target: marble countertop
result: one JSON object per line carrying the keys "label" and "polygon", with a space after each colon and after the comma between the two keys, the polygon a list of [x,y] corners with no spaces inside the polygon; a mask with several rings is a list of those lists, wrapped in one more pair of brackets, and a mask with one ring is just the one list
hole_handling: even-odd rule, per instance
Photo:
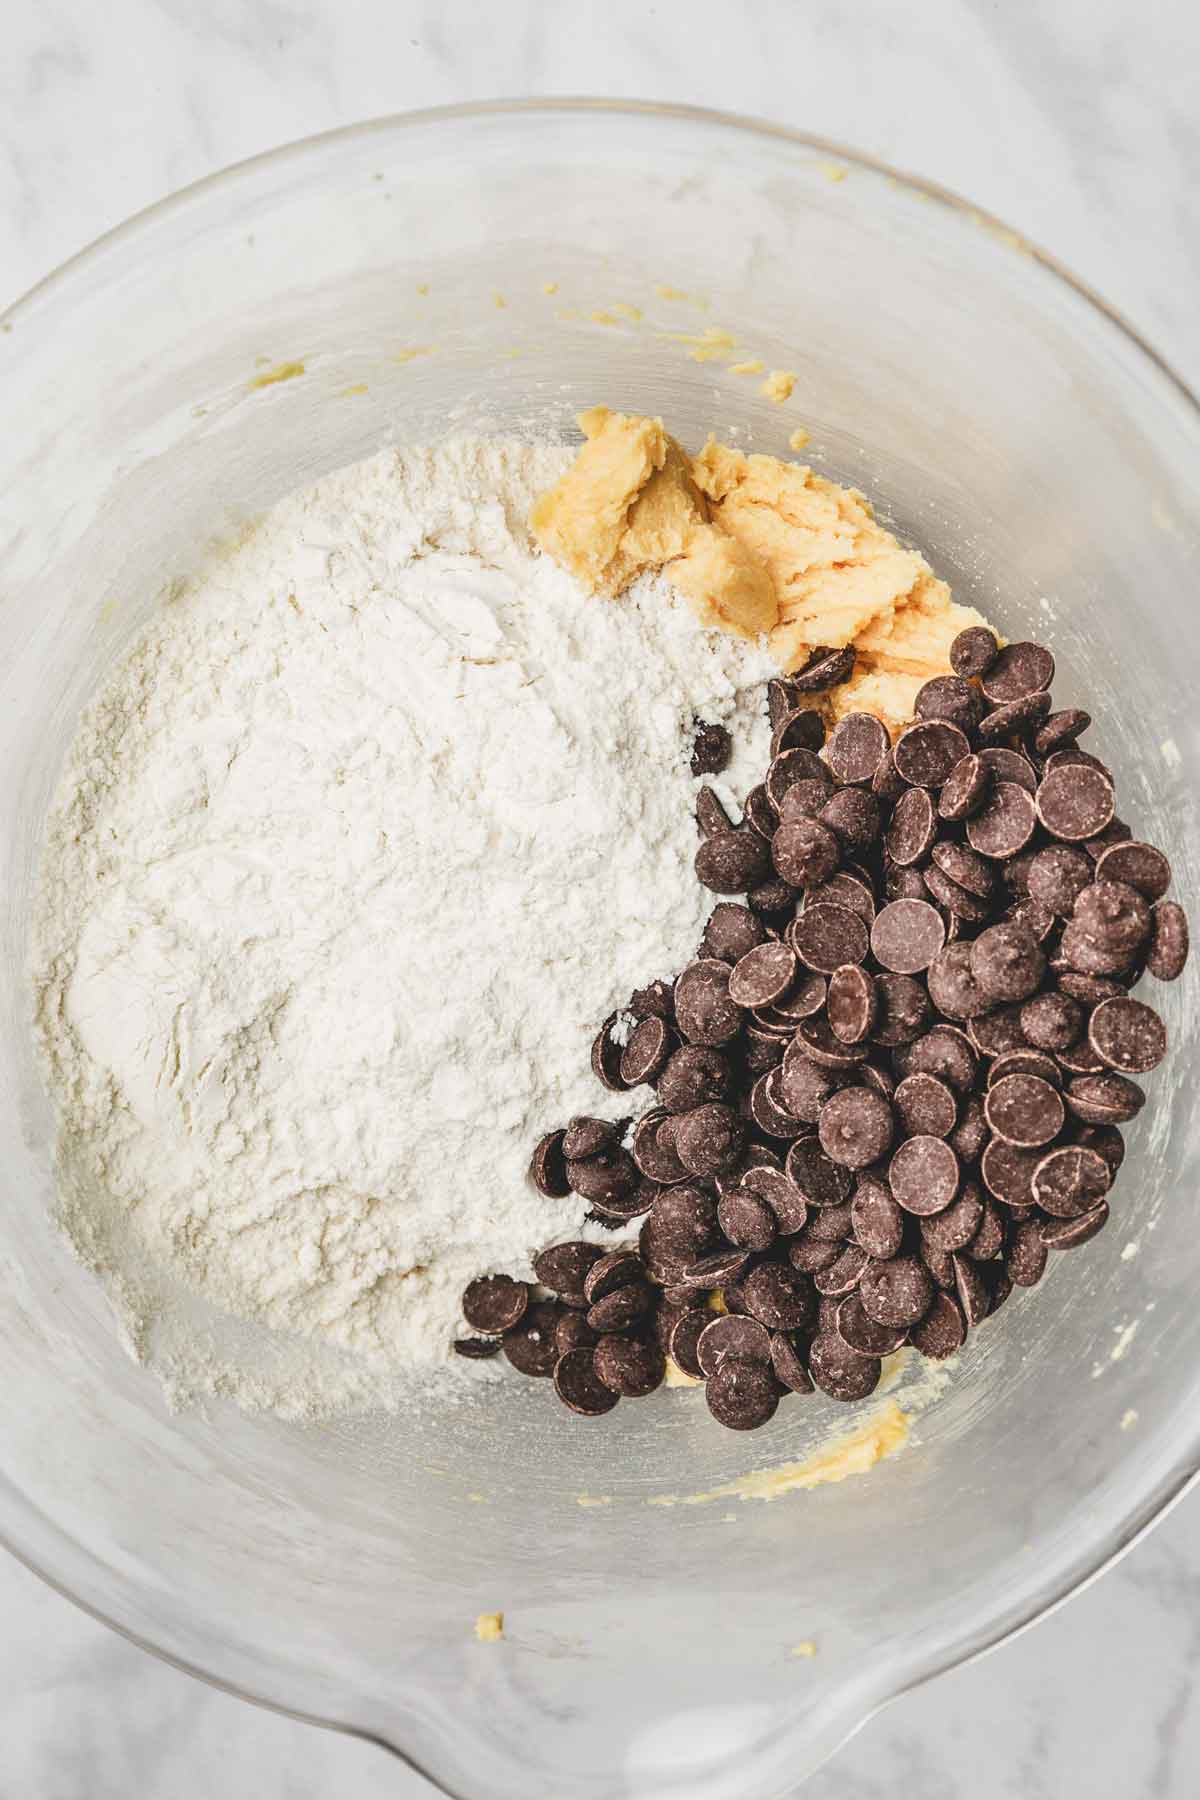
{"label": "marble countertop", "polygon": [[[752,9],[714,0],[503,0],[113,0],[91,9],[7,0],[0,74],[0,307],[96,235],[175,188],[261,149],[371,115],[455,100],[527,94],[600,93],[687,101],[755,113],[849,142],[967,194],[1055,253],[1127,315],[1194,385],[1200,386],[1200,115],[1194,101],[1200,17],[1193,0],[1059,0],[1037,9],[989,0],[926,0],[919,6],[759,0]],[[1099,1584],[1015,1643],[899,1702],[870,1724],[804,1792],[815,1800],[881,1800],[901,1792],[932,1800],[1073,1800],[1096,1795],[1188,1800],[1200,1789],[1200,1495],[1193,1495]],[[0,1737],[5,1749],[0,1791],[51,1800],[208,1800],[217,1792],[266,1800],[312,1800],[337,1791],[364,1800],[414,1800],[431,1790],[373,1749],[241,1704],[161,1665],[85,1617],[10,1560],[0,1560]]]}

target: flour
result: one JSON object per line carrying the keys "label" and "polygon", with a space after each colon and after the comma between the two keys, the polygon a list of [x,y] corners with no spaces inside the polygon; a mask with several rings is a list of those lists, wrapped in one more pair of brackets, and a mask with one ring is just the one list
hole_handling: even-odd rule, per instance
{"label": "flour", "polygon": [[580,1110],[615,1116],[629,1105],[594,1082],[587,1055],[597,1024],[638,985],[681,968],[693,953],[710,901],[693,878],[692,717],[726,720],[737,746],[726,795],[748,788],[766,759],[765,652],[703,629],[664,584],[644,583],[617,602],[589,599],[526,538],[528,506],[570,461],[561,449],[472,440],[429,451],[388,452],[293,495],[161,608],[83,718],[48,827],[33,948],[39,1034],[59,1115],[60,1218],[77,1251],[105,1279],[132,1351],[155,1367],[177,1401],[215,1393],[294,1417],[389,1404],[421,1382],[453,1391],[500,1371],[451,1356],[465,1281],[493,1267],[524,1274],[537,1248],[581,1231],[584,1204],[543,1199],[526,1179],[529,1150],[540,1133]]}

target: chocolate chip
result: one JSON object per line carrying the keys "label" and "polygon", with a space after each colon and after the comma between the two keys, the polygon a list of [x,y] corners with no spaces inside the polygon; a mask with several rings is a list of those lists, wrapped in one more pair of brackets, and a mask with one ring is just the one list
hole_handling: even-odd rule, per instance
{"label": "chocolate chip", "polygon": [[771,853],[776,870],[783,879],[795,887],[813,887],[828,880],[837,868],[841,853],[837,836],[816,820],[796,819],[780,825],[772,840]]}
{"label": "chocolate chip", "polygon": [[843,788],[836,791],[821,808],[818,815],[820,822],[835,834],[844,850],[851,852],[868,848],[878,838],[881,827],[881,817],[878,803],[870,793],[861,788]]}
{"label": "chocolate chip", "polygon": [[[789,992],[771,1006],[755,1009],[754,1018],[766,1027],[790,1035],[799,1023],[821,1011],[826,1001],[826,982],[818,973],[801,970],[798,979]],[[794,949],[794,935],[790,925],[787,933],[790,946]]]}
{"label": "chocolate chip", "polygon": [[1032,1179],[1041,1158],[1040,1151],[1021,1148],[994,1137],[984,1149],[980,1162],[980,1174],[989,1193],[1006,1205],[1027,1205],[1033,1203]]}
{"label": "chocolate chip", "polygon": [[864,1251],[877,1260],[886,1260],[897,1255],[902,1245],[904,1232],[904,1213],[881,1182],[871,1177],[862,1176],[856,1185],[851,1204],[851,1214],[855,1238]]}
{"label": "chocolate chip", "polygon": [[977,1095],[972,1095],[963,1104],[958,1124],[950,1136],[949,1142],[963,1164],[972,1164],[978,1160],[987,1144],[989,1135],[984,1115],[982,1099]]}
{"label": "chocolate chip", "polygon": [[660,1017],[652,1015],[643,1019],[634,1027],[623,1049],[620,1064],[620,1074],[623,1083],[628,1089],[647,1082],[655,1082],[664,1069],[675,1042],[674,1036],[669,1027]]}
{"label": "chocolate chip", "polygon": [[1032,1218],[1016,1225],[1011,1234],[1006,1260],[1009,1273],[1013,1281],[1024,1288],[1036,1285],[1044,1273],[1047,1261],[1047,1250],[1039,1223]]}
{"label": "chocolate chip", "polygon": [[771,1363],[776,1378],[785,1389],[796,1393],[809,1394],[813,1392],[813,1384],[792,1334],[787,1332],[775,1332],[771,1338]]}
{"label": "chocolate chip", "polygon": [[1115,1178],[1124,1160],[1125,1148],[1121,1132],[1115,1125],[1085,1125],[1077,1131],[1077,1141],[1080,1145],[1094,1150],[1103,1157]]}
{"label": "chocolate chip", "polygon": [[979,811],[989,794],[993,780],[993,774],[978,754],[971,753],[962,757],[949,772],[939,794],[937,810],[941,818],[950,821],[961,821]]}
{"label": "chocolate chip", "polygon": [[1007,645],[999,651],[992,663],[982,676],[981,687],[984,694],[993,705],[1003,705],[1049,688],[1053,680],[1055,669],[1054,659],[1050,652],[1036,643],[1021,641]]}
{"label": "chocolate chip", "polygon": [[[585,1302],[585,1280],[596,1262],[606,1260],[598,1247],[583,1241],[572,1241],[549,1247],[533,1258],[533,1271],[538,1283],[548,1288],[569,1305],[582,1307]],[[635,1275],[641,1268],[635,1268]]]}
{"label": "chocolate chip", "polygon": [[777,1229],[781,1235],[790,1235],[803,1230],[808,1218],[807,1205],[802,1194],[784,1171],[767,1166],[752,1166],[743,1172],[739,1186],[740,1190],[766,1203],[773,1213]]}
{"label": "chocolate chip", "polygon": [[748,951],[734,966],[728,982],[728,995],[737,1005],[748,1008],[765,1006],[782,998],[794,984],[797,974],[796,954],[782,942],[766,942]]}
{"label": "chocolate chip", "polygon": [[1007,746],[993,745],[977,750],[980,763],[989,771],[996,782],[1006,781],[1021,787],[1031,795],[1035,793],[1038,783],[1038,776],[1032,764],[1027,757]]}
{"label": "chocolate chip", "polygon": [[777,823],[776,810],[768,796],[765,785],[760,784],[748,792],[744,805],[744,825],[761,839],[769,844]]}
{"label": "chocolate chip", "polygon": [[796,1117],[783,1103],[781,1069],[777,1067],[770,1070],[755,1081],[749,1096],[748,1109],[750,1117],[760,1132],[774,1138],[788,1140],[804,1135],[806,1122]]}
{"label": "chocolate chip", "polygon": [[646,1339],[610,1334],[601,1338],[594,1351],[594,1371],[599,1380],[616,1395],[631,1398],[643,1398],[661,1386],[665,1374],[665,1357],[659,1345]]}
{"label": "chocolate chip", "polygon": [[789,1244],[788,1249],[789,1261],[793,1267],[815,1276],[835,1263],[843,1253],[842,1242],[814,1238],[807,1232]]}
{"label": "chocolate chip", "polygon": [[919,1217],[934,1214],[949,1206],[957,1193],[960,1177],[959,1161],[950,1145],[941,1138],[927,1135],[909,1137],[897,1147],[889,1165],[888,1178],[893,1196],[904,1210]]}
{"label": "chocolate chip", "polygon": [[711,1377],[729,1356],[745,1361],[766,1363],[770,1361],[770,1336],[763,1323],[752,1317],[730,1314],[712,1319],[698,1339],[696,1355],[701,1371],[707,1377]]}
{"label": "chocolate chip", "polygon": [[717,893],[732,894],[744,893],[765,879],[770,872],[770,854],[764,840],[756,832],[742,829],[716,833],[704,840],[696,851],[694,865],[697,878],[702,885]]}
{"label": "chocolate chip", "polygon": [[1171,883],[1171,866],[1165,855],[1155,847],[1142,842],[1126,841],[1113,844],[1104,850],[1096,865],[1096,879],[1122,882],[1135,889],[1151,902],[1161,899]]}
{"label": "chocolate chip", "polygon": [[890,806],[897,801],[905,790],[906,784],[897,772],[891,750],[879,762],[871,782],[871,792],[879,800]]}
{"label": "chocolate chip", "polygon": [[699,1338],[713,1321],[713,1315],[708,1309],[692,1306],[679,1312],[672,1325],[667,1344],[667,1353],[678,1368],[695,1379],[702,1379],[704,1372],[700,1365],[697,1352]]}
{"label": "chocolate chip", "polygon": [[660,1107],[645,1115],[635,1128],[631,1148],[631,1155],[638,1169],[651,1182],[666,1187],[686,1179],[687,1171],[675,1152],[673,1136],[673,1116]]}
{"label": "chocolate chip", "polygon": [[572,1411],[582,1416],[599,1416],[609,1411],[617,1404],[618,1394],[603,1382],[596,1371],[595,1354],[591,1348],[578,1346],[557,1359],[553,1372],[554,1386],[559,1399]]}
{"label": "chocolate chip", "polygon": [[1069,708],[1051,714],[1035,736],[1034,747],[1038,755],[1047,757],[1064,746],[1074,745],[1075,740],[1091,725],[1091,717],[1087,712],[1077,708]]}
{"label": "chocolate chip", "polygon": [[1015,736],[1036,730],[1048,718],[1051,706],[1050,695],[1045,692],[1036,692],[1008,702],[986,713],[978,726],[977,734],[980,744],[993,745]]}
{"label": "chocolate chip", "polygon": [[729,764],[732,751],[732,740],[727,728],[717,723],[695,721],[693,743],[690,763],[692,775],[696,777],[722,772]]}
{"label": "chocolate chip", "polygon": [[825,748],[826,759],[837,780],[846,785],[870,782],[879,764],[890,748],[888,733],[878,718],[867,713],[851,713],[842,718],[830,735]]}
{"label": "chocolate chip", "polygon": [[746,907],[733,902],[720,902],[713,910],[706,924],[701,944],[701,957],[706,960],[713,959],[735,963],[752,949],[766,941],[766,929],[759,918]]}
{"label": "chocolate chip", "polygon": [[739,1187],[728,1192],[718,1200],[718,1221],[723,1232],[735,1246],[759,1252],[769,1249],[777,1234],[776,1216],[770,1206],[750,1190]]}
{"label": "chocolate chip", "polygon": [[924,859],[935,841],[936,833],[936,816],[934,804],[927,790],[915,786],[906,791],[896,803],[885,839],[888,853],[894,863],[902,867],[912,866]]}
{"label": "chocolate chip", "polygon": [[809,1324],[816,1315],[816,1300],[809,1277],[788,1263],[764,1261],[749,1270],[739,1282],[740,1298],[750,1316],[773,1330],[798,1328]]}
{"label": "chocolate chip", "polygon": [[1149,935],[1151,928],[1150,908],[1144,896],[1127,883],[1098,878],[1094,884],[1084,889],[1078,896],[1074,908],[1073,923],[1105,951],[1131,956]]}
{"label": "chocolate chip", "polygon": [[903,899],[889,902],[878,914],[871,929],[870,946],[877,961],[886,969],[897,974],[911,975],[927,969],[942,949],[945,941],[945,926],[935,907],[922,900]]}
{"label": "chocolate chip", "polygon": [[572,1190],[593,1204],[603,1207],[621,1199],[638,1186],[638,1171],[629,1153],[619,1146],[610,1145],[584,1159],[567,1159],[567,1176]]}
{"label": "chocolate chip", "polygon": [[835,1037],[845,1044],[859,1044],[869,1036],[878,1016],[879,1002],[874,980],[865,970],[853,964],[845,964],[835,969],[830,975],[828,987],[827,1015],[830,1028]]}
{"label": "chocolate chip", "polygon": [[933,1299],[933,1282],[924,1264],[916,1257],[900,1256],[884,1261],[872,1262],[863,1274],[858,1291],[867,1315],[879,1325],[909,1327],[918,1321],[928,1309]]}
{"label": "chocolate chip", "polygon": [[1152,937],[1146,960],[1146,968],[1158,980],[1169,981],[1177,979],[1186,964],[1189,950],[1189,932],[1186,916],[1181,907],[1174,902],[1163,900],[1154,907],[1152,913]]}
{"label": "chocolate chip", "polygon": [[784,716],[773,722],[770,753],[772,759],[786,749],[801,748],[816,751],[821,748],[825,740],[825,726],[820,714],[815,708],[795,707]]}
{"label": "chocolate chip", "polygon": [[809,1369],[813,1382],[831,1398],[847,1402],[861,1400],[874,1391],[881,1377],[882,1369],[880,1359],[862,1355],[851,1349],[835,1331],[819,1332],[812,1341],[809,1351]]}
{"label": "chocolate chip", "polygon": [[1167,1033],[1162,1021],[1154,1010],[1133,998],[1115,998],[1103,1001],[1092,1013],[1088,1028],[1088,1040],[1091,1047],[1106,1065],[1125,1074],[1148,1073],[1160,1063],[1167,1051]]}
{"label": "chocolate chip", "polygon": [[532,1155],[529,1170],[530,1178],[541,1193],[550,1198],[564,1198],[570,1191],[563,1148],[564,1131],[553,1131],[544,1135],[537,1144]]}
{"label": "chocolate chip", "polygon": [[863,1304],[861,1294],[854,1292],[843,1299],[838,1308],[835,1325],[836,1333],[851,1350],[864,1357],[882,1357],[893,1353],[903,1345],[908,1335],[908,1325],[881,1325],[869,1315]]}
{"label": "chocolate chip", "polygon": [[960,677],[970,678],[982,676],[993,666],[999,653],[999,645],[995,636],[986,626],[969,627],[957,634],[950,646],[949,657],[951,666]]}
{"label": "chocolate chip", "polygon": [[612,1035],[619,1015],[612,1013],[604,1022],[593,1043],[591,1050],[591,1065],[594,1075],[609,1091],[625,1092],[625,1085],[620,1075],[620,1062],[623,1048]]}
{"label": "chocolate chip", "polygon": [[1098,1233],[1108,1221],[1110,1210],[1107,1202],[1103,1202],[1073,1220],[1045,1220],[1040,1227],[1041,1235],[1046,1248],[1060,1250],[1075,1247],[1088,1241]]}
{"label": "chocolate chip", "polygon": [[1102,1059],[1097,1056],[1084,1038],[1075,1044],[1055,1052],[1055,1059],[1063,1070],[1071,1074],[1079,1075],[1103,1073],[1105,1066]]}
{"label": "chocolate chip", "polygon": [[1121,997],[1125,990],[1119,982],[1108,978],[1090,975],[1064,968],[1055,968],[1059,990],[1080,1003],[1081,1007],[1091,1007],[1108,998]]}
{"label": "chocolate chip", "polygon": [[1093,882],[1093,866],[1085,851],[1066,845],[1051,845],[1035,854],[1029,866],[1028,895],[1059,917],[1070,918],[1079,895]]}
{"label": "chocolate chip", "polygon": [[521,1375],[538,1378],[550,1378],[559,1359],[554,1336],[560,1309],[555,1301],[531,1303],[517,1327],[507,1333],[502,1342],[503,1355]]}
{"label": "chocolate chip", "polygon": [[619,1146],[623,1133],[622,1128],[607,1120],[581,1115],[572,1119],[563,1134],[563,1152],[567,1161],[583,1161]]}
{"label": "chocolate chip", "polygon": [[452,1347],[455,1354],[470,1360],[479,1360],[489,1358],[497,1354],[502,1349],[502,1340],[498,1338],[486,1338],[472,1337],[455,1339]]}
{"label": "chocolate chip", "polygon": [[1110,975],[1122,972],[1130,963],[1133,953],[1124,949],[1108,949],[1073,920],[1064,928],[1055,965],[1074,969],[1082,973],[1096,975]]}
{"label": "chocolate chip", "polygon": [[799,957],[812,970],[828,974],[843,965],[861,963],[866,956],[870,940],[866,924],[858,914],[843,906],[825,903],[808,905],[793,921],[788,930],[789,941]]}
{"label": "chocolate chip", "polygon": [[866,1250],[855,1242],[843,1246],[834,1261],[814,1274],[813,1284],[818,1293],[827,1298],[838,1298],[847,1294],[857,1287],[871,1260]]}
{"label": "chocolate chip", "polygon": [[953,724],[967,734],[973,733],[983,710],[983,703],[978,688],[969,680],[957,675],[933,677],[918,690],[914,703],[914,718],[919,721],[944,721]]}
{"label": "chocolate chip", "polygon": [[993,1132],[1010,1144],[1029,1149],[1049,1144],[1060,1132],[1065,1121],[1065,1106],[1056,1088],[1036,1075],[1013,1073],[989,1086],[985,1101],[985,1116]]}
{"label": "chocolate chip", "polygon": [[905,1132],[910,1136],[948,1137],[957,1122],[957,1104],[953,1090],[942,1080],[932,1074],[917,1072],[906,1076],[896,1088],[895,1107]]}
{"label": "chocolate chip", "polygon": [[798,1039],[790,1043],[784,1054],[781,1070],[779,1089],[782,1101],[792,1115],[812,1125],[816,1124],[822,1107],[837,1084],[832,1074],[811,1061],[802,1042]]}
{"label": "chocolate chip", "polygon": [[948,1293],[954,1293],[956,1285],[952,1253],[944,1252],[931,1246],[924,1246],[922,1252],[923,1259],[937,1287]]}
{"label": "chocolate chip", "polygon": [[653,1278],[665,1283],[677,1280],[684,1270],[713,1248],[719,1236],[715,1200],[695,1186],[671,1188],[657,1197],[640,1232],[638,1243],[640,1255]]}
{"label": "chocolate chip", "polygon": [[767,689],[768,716],[772,731],[776,730],[789,714],[797,709],[799,702],[799,693],[791,681],[780,678],[768,680]]}
{"label": "chocolate chip", "polygon": [[888,900],[905,899],[929,899],[929,892],[925,879],[924,871],[914,866],[902,866],[885,860],[885,891]]}
{"label": "chocolate chip", "polygon": [[[1111,823],[1100,833],[1085,840],[1083,846],[1086,852],[1097,862],[1107,848],[1114,844],[1131,840],[1132,832],[1128,825],[1115,816]],[[1100,765],[1102,771],[1111,780],[1111,774]]]}
{"label": "chocolate chip", "polygon": [[1021,1009],[1019,1005],[1009,1005],[996,1008],[972,1017],[968,1022],[967,1031],[974,1046],[985,1055],[995,1057],[1026,1045],[1020,1023]]}
{"label": "chocolate chip", "polygon": [[1104,1159],[1093,1149],[1075,1145],[1052,1149],[1039,1162],[1032,1181],[1034,1199],[1043,1211],[1057,1218],[1075,1218],[1087,1211],[1106,1195],[1112,1185],[1113,1173]]}
{"label": "chocolate chip", "polygon": [[963,1249],[975,1239],[983,1222],[985,1202],[983,1196],[976,1182],[967,1182],[956,1199],[943,1212],[920,1218],[919,1229],[923,1249],[949,1253]]}
{"label": "chocolate chip", "polygon": [[860,916],[869,926],[875,915],[875,902],[872,888],[866,880],[848,870],[840,870],[823,883],[805,891],[802,903],[802,911],[815,904],[833,904],[844,907]]}
{"label": "chocolate chip", "polygon": [[588,1325],[597,1332],[624,1331],[642,1317],[653,1302],[653,1290],[647,1281],[639,1279],[625,1284],[605,1294],[590,1305],[585,1316]]}
{"label": "chocolate chip", "polygon": [[852,1185],[852,1177],[847,1168],[832,1161],[814,1136],[794,1143],[789,1151],[785,1167],[786,1175],[808,1205],[818,1208],[836,1206],[848,1201]]}
{"label": "chocolate chip", "polygon": [[910,1042],[920,1035],[928,1021],[930,1012],[929,997],[923,987],[911,976],[900,974],[882,974],[876,978],[876,990],[879,1001],[879,1013],[872,1038],[876,1044],[887,1047]]}
{"label": "chocolate chip", "polygon": [[936,864],[928,866],[923,874],[929,895],[950,913],[952,926],[957,930],[964,923],[982,923],[991,916],[992,908],[989,902],[980,899],[948,876]]}
{"label": "chocolate chip", "polygon": [[813,651],[805,665],[798,671],[794,671],[789,679],[798,693],[822,692],[849,679],[855,668],[856,654],[853,644],[840,648],[818,648]]}
{"label": "chocolate chip", "polygon": [[729,816],[715,791],[707,785],[700,788],[697,794],[695,808],[697,825],[702,837],[706,838],[722,833],[734,831],[734,822]]}
{"label": "chocolate chip", "polygon": [[1087,1124],[1121,1124],[1135,1117],[1145,1103],[1145,1095],[1136,1083],[1115,1072],[1079,1075],[1067,1085],[1066,1098],[1069,1109]]}
{"label": "chocolate chip", "polygon": [[1021,926],[1011,923],[1002,923],[985,929],[970,945],[970,970],[977,984],[994,1001],[1014,1002],[1025,999],[1038,988],[1045,972],[1045,958],[1033,936]]}
{"label": "chocolate chip", "polygon": [[961,1348],[966,1339],[966,1324],[962,1309],[956,1300],[946,1293],[937,1293],[925,1317],[909,1330],[909,1342],[927,1359],[937,1361],[948,1359]]}
{"label": "chocolate chip", "polygon": [[967,1325],[974,1326],[982,1322],[990,1309],[990,1298],[986,1283],[975,1263],[964,1254],[956,1254],[952,1257],[958,1302]]}
{"label": "chocolate chip", "polygon": [[924,1073],[937,1076],[961,1094],[969,1093],[975,1082],[978,1063],[977,1055],[965,1034],[956,1027],[946,1024],[937,1024],[914,1043],[907,1055],[906,1074]]}
{"label": "chocolate chip", "polygon": [[[806,818],[816,819],[822,816],[834,791],[831,779],[827,775],[822,779],[805,779],[795,783],[787,789],[782,798],[779,809],[779,822],[784,823]],[[842,790],[849,793],[857,790]],[[834,828],[831,821],[828,828]]]}
{"label": "chocolate chip", "polygon": [[744,1123],[733,1108],[720,1102],[708,1102],[674,1118],[673,1145],[680,1162],[693,1175],[704,1178],[736,1165],[746,1136]]}
{"label": "chocolate chip", "polygon": [[728,1356],[705,1385],[705,1401],[714,1418],[725,1427],[738,1430],[753,1430],[764,1424],[772,1417],[778,1406],[779,1390],[770,1363],[744,1361]]}
{"label": "chocolate chip", "polygon": [[714,1047],[727,1042],[737,1035],[741,1025],[741,1012],[729,994],[730,968],[718,959],[706,959],[692,964],[678,978],[675,989],[676,1018],[683,1036],[691,1043]]}
{"label": "chocolate chip", "polygon": [[832,1160],[844,1167],[859,1170],[879,1160],[889,1150],[894,1134],[893,1114],[889,1105],[880,1095],[865,1087],[846,1087],[829,1098],[821,1112],[818,1129],[821,1147]]}
{"label": "chocolate chip", "polygon": [[827,772],[814,751],[802,748],[792,748],[781,752],[773,758],[768,768],[764,784],[768,800],[777,814],[789,789],[802,781],[827,780]]}
{"label": "chocolate chip", "polygon": [[472,1280],[464,1291],[462,1302],[463,1315],[473,1330],[491,1335],[498,1335],[512,1330],[519,1324],[527,1309],[529,1297],[528,1284],[503,1274],[497,1274]]}
{"label": "chocolate chip", "polygon": [[913,786],[924,788],[940,788],[952,770],[970,751],[969,741],[959,726],[943,718],[936,718],[913,724],[901,733],[892,752],[897,772]]}
{"label": "chocolate chip", "polygon": [[554,1342],[556,1354],[561,1356],[578,1347],[594,1346],[600,1341],[598,1336],[587,1323],[582,1310],[566,1309],[556,1319],[554,1327]]}
{"label": "chocolate chip", "polygon": [[1111,822],[1114,811],[1114,789],[1110,778],[1101,771],[1079,763],[1058,767],[1043,775],[1035,797],[1037,814],[1045,828],[1054,836],[1067,841],[1076,842],[1095,837]]}
{"label": "chocolate chip", "polygon": [[[731,1090],[732,1071],[725,1057],[715,1048],[702,1044],[686,1044],[670,1056],[657,1085],[658,1099],[670,1111],[675,1113],[688,1111],[700,1104],[726,1098]],[[693,967],[708,968],[707,962]]]}
{"label": "chocolate chip", "polygon": [[971,847],[983,856],[996,860],[1010,858],[1022,851],[1033,836],[1037,821],[1034,800],[1025,788],[1005,779],[997,779],[982,808],[966,821],[966,835]]}
{"label": "chocolate chip", "polygon": [[[1043,1051],[1032,1048],[1019,1048],[1002,1053],[994,1059],[988,1071],[986,1085],[988,1089],[1007,1076],[1018,1074],[1037,1076],[1060,1090],[1062,1086],[1062,1072],[1055,1057]],[[1023,1019],[1025,1009],[1021,1008],[1021,1015]]]}
{"label": "chocolate chip", "polygon": [[946,946],[930,965],[927,977],[929,996],[939,1011],[951,1019],[971,1019],[993,1007],[994,997],[976,978],[972,955],[973,945],[963,942],[955,942]]}

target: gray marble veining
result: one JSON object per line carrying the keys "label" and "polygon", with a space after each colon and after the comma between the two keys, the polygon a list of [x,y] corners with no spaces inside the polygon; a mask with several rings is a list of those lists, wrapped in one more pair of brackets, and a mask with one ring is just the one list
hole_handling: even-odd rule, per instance
{"label": "gray marble veining", "polygon": [[[1196,106],[1200,15],[1192,0],[1062,0],[1037,8],[988,0],[926,0],[919,6],[761,0],[751,9],[708,0],[504,0],[200,0],[108,0],[104,7],[72,8],[6,0],[0,61],[0,304],[7,303],[94,236],[181,185],[274,144],[392,110],[496,95],[598,93],[687,101],[755,113],[849,142],[969,195],[1051,250],[1122,309],[1194,384],[1200,385],[1200,106]],[[816,1800],[1093,1800],[1190,1800],[1200,1789],[1200,1498],[1191,1497],[1114,1571],[1064,1610],[985,1660],[898,1702],[870,1724],[806,1790]],[[0,1791],[52,1800],[210,1800],[214,1793],[298,1800],[344,1792],[368,1800],[422,1795],[427,1787],[374,1749],[242,1705],[159,1664],[77,1612],[14,1563],[0,1558],[0,1738],[5,1746]]]}

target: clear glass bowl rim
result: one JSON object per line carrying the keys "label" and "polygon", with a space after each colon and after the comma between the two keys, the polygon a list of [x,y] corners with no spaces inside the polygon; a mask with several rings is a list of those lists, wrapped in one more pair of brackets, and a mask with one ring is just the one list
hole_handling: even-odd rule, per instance
{"label": "clear glass bowl rim", "polygon": [[[1120,311],[1051,253],[1016,231],[1002,218],[934,180],[899,169],[880,158],[836,140],[749,115],[689,104],[596,96],[542,96],[460,102],[384,115],[302,138],[240,160],[175,191],[96,237],[0,312],[0,324],[30,326],[41,307],[69,301],[76,283],[85,283],[110,255],[124,251],[174,216],[265,169],[278,170],[319,158],[332,145],[469,120],[545,115],[655,118],[698,131],[733,132],[790,145],[890,180],[961,217],[964,226],[983,226],[1019,243],[1024,254],[1050,279],[1064,286],[1120,333],[1169,385],[1200,427],[1200,395]],[[1050,1615],[1106,1572],[1135,1545],[1200,1481],[1200,1422],[1170,1468],[1115,1531],[1089,1548],[1019,1616],[993,1621],[945,1657],[931,1658],[847,1727],[848,1738],[885,1705],[950,1669],[972,1662]],[[0,1531],[0,1546],[61,1596],[144,1651],[230,1695],[288,1717],[370,1742],[412,1768],[441,1791],[448,1791],[395,1744],[358,1726],[278,1704],[179,1657],[77,1596],[7,1534]]]}

